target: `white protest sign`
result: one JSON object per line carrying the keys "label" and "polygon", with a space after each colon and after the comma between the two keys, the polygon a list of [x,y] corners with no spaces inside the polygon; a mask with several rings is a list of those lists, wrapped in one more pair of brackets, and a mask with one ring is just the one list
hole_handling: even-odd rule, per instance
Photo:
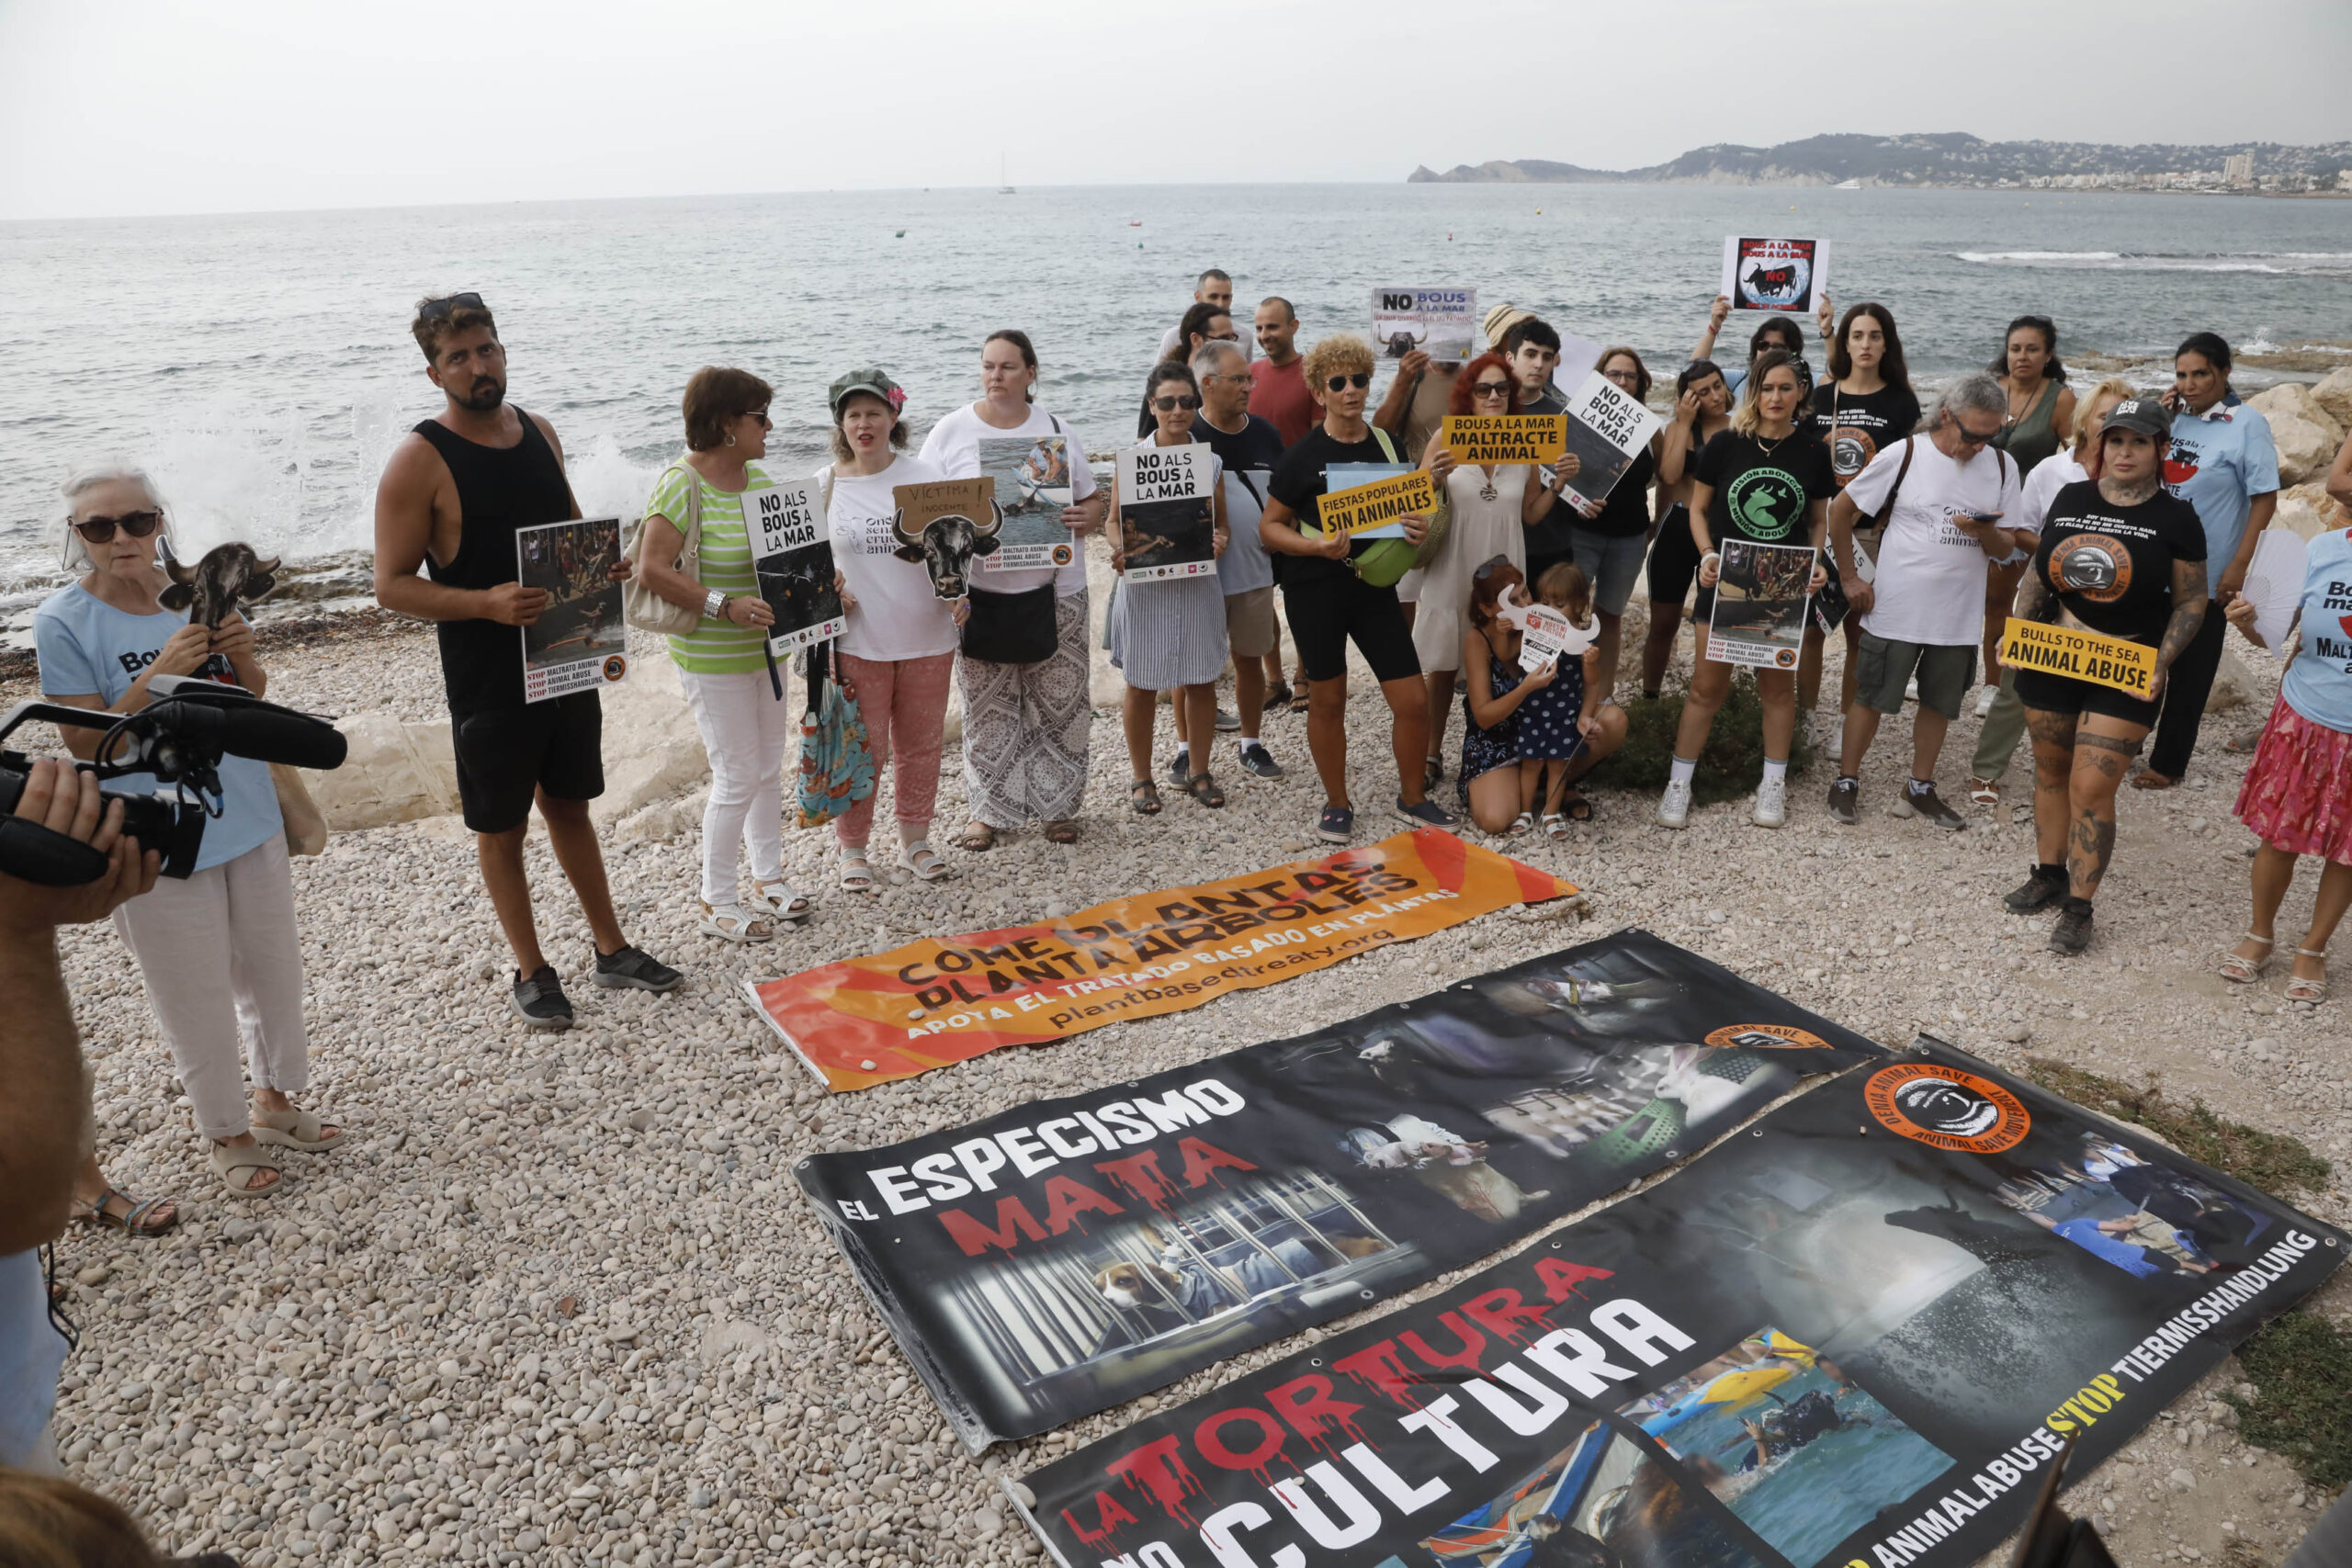
{"label": "white protest sign", "polygon": [[1478,327],[1475,288],[1384,286],[1372,289],[1372,323],[1375,352],[1383,358],[1400,360],[1417,349],[1426,353],[1433,362],[1460,365],[1472,358]]}
{"label": "white protest sign", "polygon": [[1589,626],[1578,628],[1564,613],[1546,605],[1505,604],[1501,611],[1503,620],[1520,628],[1523,638],[1520,662],[1522,670],[1532,672],[1562,657],[1578,657],[1596,641],[1599,625],[1597,616]]}
{"label": "white protest sign", "polygon": [[780,656],[838,637],[845,627],[845,615],[834,582],[835,569],[817,484],[805,481],[786,486],[763,485],[745,491],[741,500],[759,594],[775,615],[768,637],[771,651]]}
{"label": "white protest sign", "polygon": [[2260,535],[2240,592],[2256,607],[2255,630],[2274,658],[2281,656],[2290,627],[2301,603],[2306,566],[2307,544],[2301,536],[2285,528],[2270,528]]}
{"label": "white protest sign", "polygon": [[1163,446],[1146,444],[1120,450],[1115,458],[1125,579],[1131,582],[1148,582],[1213,575],[1216,571],[1210,482],[1212,449],[1203,442]]}
{"label": "white protest sign", "polygon": [[1570,395],[1566,412],[1569,417],[1566,449],[1579,458],[1579,469],[1566,488],[1594,503],[1603,502],[1640,452],[1645,448],[1662,423],[1643,402],[1595,370],[1587,376]]}

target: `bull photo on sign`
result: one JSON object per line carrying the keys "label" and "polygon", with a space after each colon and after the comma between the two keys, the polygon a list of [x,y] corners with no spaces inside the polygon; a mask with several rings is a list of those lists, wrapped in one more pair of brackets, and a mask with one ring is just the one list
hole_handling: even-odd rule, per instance
{"label": "bull photo on sign", "polygon": [[892,528],[899,558],[924,565],[936,598],[952,602],[967,595],[977,559],[995,554],[1004,514],[995,499],[995,480],[985,477],[894,486]]}
{"label": "bull photo on sign", "polygon": [[521,628],[526,699],[536,701],[618,680],[625,664],[627,636],[620,583],[610,579],[609,570],[621,556],[619,519],[605,516],[516,529],[517,577],[523,586],[546,591],[549,601],[532,624]]}

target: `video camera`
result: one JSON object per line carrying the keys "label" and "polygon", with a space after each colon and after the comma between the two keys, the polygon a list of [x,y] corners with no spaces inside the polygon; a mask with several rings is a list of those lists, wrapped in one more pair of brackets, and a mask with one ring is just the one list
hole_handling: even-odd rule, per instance
{"label": "video camera", "polygon": [[[317,770],[333,770],[345,761],[348,741],[327,720],[262,700],[238,685],[185,676],[158,676],[150,682],[148,705],[131,714],[114,716],[55,703],[19,703],[0,720],[0,741],[28,720],[104,730],[91,761],[77,765],[102,781],[129,774],[153,773],[160,786],[150,794],[105,789],[105,796],[124,802],[123,832],[163,855],[162,874],[184,879],[193,872],[205,822],[223,810],[217,768],[225,754]],[[19,751],[0,750],[0,870],[37,886],[79,886],[106,874],[108,859],[88,845],[13,815],[28,781],[28,758]]]}

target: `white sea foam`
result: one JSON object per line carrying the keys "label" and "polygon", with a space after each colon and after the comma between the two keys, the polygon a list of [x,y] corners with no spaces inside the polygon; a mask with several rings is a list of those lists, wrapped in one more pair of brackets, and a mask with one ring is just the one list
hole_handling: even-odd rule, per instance
{"label": "white sea foam", "polygon": [[2114,261],[2120,259],[2120,254],[2109,251],[2067,252],[2062,251],[1964,252],[1955,253],[1957,259],[1979,264],[2010,262],[2078,262]]}
{"label": "white sea foam", "polygon": [[2352,269],[2352,254],[2327,252],[2267,252],[2183,254],[2121,253],[2108,251],[2022,251],[1991,252],[1963,251],[1952,253],[1955,258],[1973,264],[1997,265],[2043,265],[2098,270],[2212,273],[2249,273],[2279,276],[2335,276]]}

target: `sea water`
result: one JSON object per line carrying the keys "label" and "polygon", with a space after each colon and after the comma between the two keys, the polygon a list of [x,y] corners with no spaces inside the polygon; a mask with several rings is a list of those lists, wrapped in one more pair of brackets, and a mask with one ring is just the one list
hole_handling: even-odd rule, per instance
{"label": "sea water", "polygon": [[[803,473],[824,459],[827,383],[846,369],[878,363],[907,388],[915,438],[943,412],[976,397],[979,343],[998,326],[1025,329],[1043,360],[1039,400],[1076,428],[1099,457],[1126,440],[1159,333],[1180,317],[1203,266],[1233,272],[1238,310],[1279,293],[1299,307],[1302,338],[1369,328],[1369,291],[1380,284],[1468,285],[1604,343],[1634,344],[1662,382],[1685,360],[1716,288],[1722,236],[1731,231],[1827,237],[1832,299],[1890,305],[1922,388],[1994,357],[2009,318],[2031,310],[2058,321],[2064,355],[2089,350],[2133,360],[2152,385],[2171,345],[2193,329],[2266,347],[2341,338],[2352,331],[2352,202],[2125,194],[1684,186],[1399,185],[1081,187],[789,195],[0,224],[0,609],[13,628],[58,574],[59,482],[74,466],[111,458],[141,463],[159,479],[186,551],[235,537],[303,562],[368,547],[375,479],[400,434],[440,406],[407,329],[415,299],[468,288],[486,296],[509,351],[510,400],[555,422],[583,507],[634,516],[660,468],[682,448],[679,396],[697,366],[741,365],[776,385],[773,467]],[[1747,328],[1734,324],[1722,352],[1738,355]]]}

